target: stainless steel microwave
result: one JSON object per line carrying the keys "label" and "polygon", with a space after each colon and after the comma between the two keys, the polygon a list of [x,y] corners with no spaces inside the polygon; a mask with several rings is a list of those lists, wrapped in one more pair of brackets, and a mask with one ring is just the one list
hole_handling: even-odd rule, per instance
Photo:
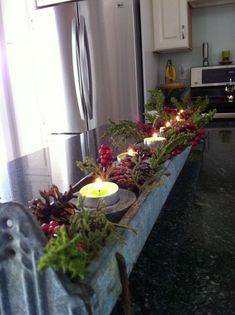
{"label": "stainless steel microwave", "polygon": [[195,87],[214,86],[222,86],[228,84],[230,81],[235,82],[235,65],[227,65],[223,66],[217,66],[199,67],[191,68],[191,87]]}

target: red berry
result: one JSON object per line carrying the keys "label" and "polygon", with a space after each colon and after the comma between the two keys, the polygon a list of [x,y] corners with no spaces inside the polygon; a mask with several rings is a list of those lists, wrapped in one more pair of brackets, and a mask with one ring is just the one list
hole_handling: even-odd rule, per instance
{"label": "red berry", "polygon": [[198,129],[197,131],[200,135],[204,135],[205,134],[205,130],[203,129]]}
{"label": "red berry", "polygon": [[198,142],[201,140],[201,137],[197,136],[193,139]]}
{"label": "red berry", "polygon": [[106,162],[106,159],[101,158],[100,162],[103,166]]}
{"label": "red berry", "polygon": [[55,227],[59,225],[58,221],[53,220],[49,222],[49,225],[53,227]]}
{"label": "red berry", "polygon": [[104,149],[100,149],[99,152],[100,155],[102,155],[106,152],[105,151]]}
{"label": "red berry", "polygon": [[56,228],[59,224],[57,221],[53,220],[52,221],[51,220],[49,224],[48,231],[46,231],[50,234],[53,234],[54,232],[55,226]]}
{"label": "red berry", "polygon": [[197,145],[197,142],[195,141],[191,141],[191,145],[193,146]]}
{"label": "red berry", "polygon": [[47,233],[50,225],[48,223],[44,223],[41,225],[41,230],[42,228],[43,232]]}
{"label": "red berry", "polygon": [[110,147],[105,144],[102,144],[101,146],[101,149],[107,150],[106,149]]}

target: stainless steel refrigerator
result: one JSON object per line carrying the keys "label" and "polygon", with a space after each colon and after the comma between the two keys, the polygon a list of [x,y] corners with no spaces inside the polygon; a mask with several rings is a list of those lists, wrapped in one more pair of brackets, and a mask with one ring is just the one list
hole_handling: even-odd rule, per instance
{"label": "stainless steel refrigerator", "polygon": [[54,6],[39,8],[33,11],[32,17],[34,45],[36,60],[36,82],[35,87],[38,106],[42,108],[45,125],[49,134],[69,134],[78,133],[95,128],[107,123],[109,118],[115,121],[126,119],[138,120],[142,117],[143,109],[143,93],[139,4],[139,0],[85,0],[58,4]]}

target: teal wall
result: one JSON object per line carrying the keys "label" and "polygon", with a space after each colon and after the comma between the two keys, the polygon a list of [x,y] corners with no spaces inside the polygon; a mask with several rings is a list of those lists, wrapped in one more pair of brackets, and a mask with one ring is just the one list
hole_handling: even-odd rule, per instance
{"label": "teal wall", "polygon": [[[208,42],[209,48],[209,65],[218,65],[221,58],[221,50],[231,50],[231,57],[230,59],[235,61],[235,4],[231,4],[229,5],[217,6],[202,8],[192,9],[192,50],[188,52],[180,52],[168,54],[159,54],[159,72],[158,83],[164,83],[164,72],[166,63],[168,59],[171,59],[177,70],[177,82],[183,82],[189,85],[190,75],[190,67],[202,66],[202,42]],[[183,74],[180,73],[183,68]]]}

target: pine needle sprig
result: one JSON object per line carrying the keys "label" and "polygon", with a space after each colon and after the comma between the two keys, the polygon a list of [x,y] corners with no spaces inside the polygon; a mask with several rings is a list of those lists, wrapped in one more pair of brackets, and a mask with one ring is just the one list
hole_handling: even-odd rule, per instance
{"label": "pine needle sprig", "polygon": [[147,134],[144,130],[143,130],[137,127],[137,125],[135,122],[128,120],[122,120],[117,123],[109,119],[110,125],[105,132],[102,137],[108,137],[111,144],[114,148],[121,148],[124,146],[137,142],[141,140],[148,135]]}
{"label": "pine needle sprig", "polygon": [[109,175],[113,170],[114,166],[111,165],[105,168],[101,166],[98,162],[91,158],[87,157],[86,157],[84,161],[76,161],[76,164],[79,169],[86,174],[91,174],[95,176],[99,177],[103,180],[107,180],[109,179]]}
{"label": "pine needle sprig", "polygon": [[76,163],[77,167],[83,172],[86,173],[93,173],[91,174],[101,175],[101,170],[98,164],[94,159],[86,157],[84,161],[76,161]]}

